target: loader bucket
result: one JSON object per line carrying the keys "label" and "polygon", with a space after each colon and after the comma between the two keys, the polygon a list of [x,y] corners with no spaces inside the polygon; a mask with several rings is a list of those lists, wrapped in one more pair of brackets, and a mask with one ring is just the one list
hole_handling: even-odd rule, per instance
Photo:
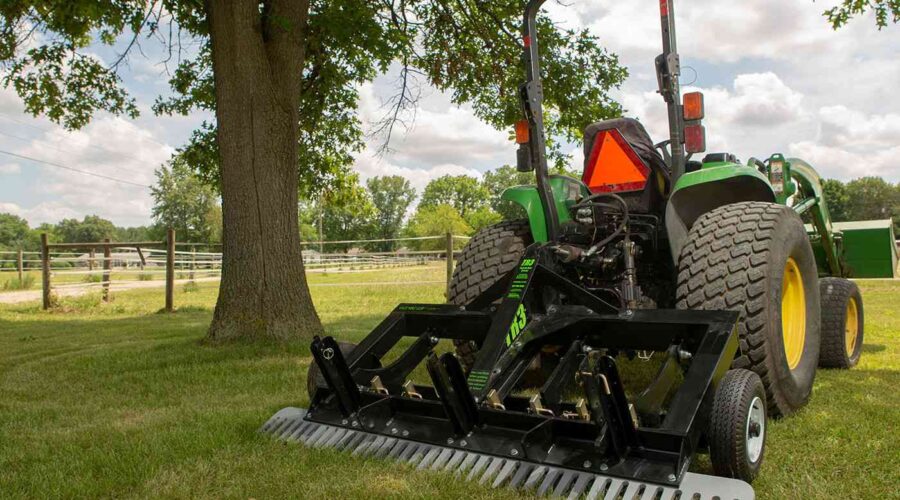
{"label": "loader bucket", "polygon": [[889,219],[867,221],[837,222],[833,223],[834,230],[840,232],[843,250],[843,258],[848,275],[853,278],[898,278],[898,250],[893,229],[893,221]]}

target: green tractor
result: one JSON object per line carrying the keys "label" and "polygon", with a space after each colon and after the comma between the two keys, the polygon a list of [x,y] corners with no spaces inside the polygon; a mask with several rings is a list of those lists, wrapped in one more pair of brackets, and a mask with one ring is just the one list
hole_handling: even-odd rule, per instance
{"label": "green tractor", "polygon": [[[401,304],[357,346],[317,337],[310,348],[315,360],[308,374],[310,409],[284,408],[262,427],[279,438],[409,462],[419,469],[444,470],[496,487],[506,486],[572,498],[749,498],[765,453],[767,417],[789,415],[809,401],[817,367],[850,368],[859,362],[864,338],[863,299],[849,276],[895,276],[897,257],[890,221],[850,224],[838,229],[831,222],[817,173],[805,161],[776,155],[742,164],[731,153],[708,154],[699,162],[692,156],[705,151],[703,95],[695,92],[681,97],[672,0],[660,1],[664,52],[655,59],[660,92],[668,107],[669,140],[655,144],[640,123],[626,117],[592,124],[584,131],[585,168],[581,179],[548,174],[535,17],[544,0],[529,1],[523,27],[527,80],[520,90],[524,119],[516,127],[519,171],[535,171],[536,185],[512,187],[501,196],[524,207],[528,219],[504,222],[479,231],[464,248],[449,289],[448,304]],[[716,477],[688,471],[696,453],[708,453]],[[634,382],[628,363],[656,358],[647,380]],[[413,383],[413,371],[424,361],[432,386]],[[452,341],[456,351],[438,355],[441,340]],[[399,355],[386,356],[405,337],[408,343]]]}

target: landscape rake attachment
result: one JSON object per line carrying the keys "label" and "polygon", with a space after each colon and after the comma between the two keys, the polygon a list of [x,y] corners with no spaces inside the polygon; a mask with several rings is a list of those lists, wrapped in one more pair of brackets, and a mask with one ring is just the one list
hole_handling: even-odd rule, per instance
{"label": "landscape rake attachment", "polygon": [[[288,407],[275,414],[261,429],[287,441],[298,441],[312,447],[330,447],[361,455],[404,460],[419,469],[451,471],[482,484],[530,489],[540,495],[598,498],[753,498],[752,489],[745,481],[688,473],[688,467],[700,444],[715,387],[728,370],[739,346],[735,329],[738,314],[730,311],[620,310],[553,271],[555,256],[546,246],[533,245],[514,273],[500,282],[508,288],[498,306],[488,300],[496,294],[489,290],[468,306],[420,304],[401,304],[346,357],[333,337],[316,338],[310,347],[325,386],[316,389],[309,410]],[[630,403],[614,359],[617,353],[665,352],[666,358],[653,381]],[[515,391],[532,362],[549,348],[562,353],[558,363],[535,395],[517,395]],[[467,379],[455,354],[436,355],[433,351],[441,339],[476,341],[484,344]],[[382,367],[380,361],[404,336],[416,339],[394,362]],[[407,377],[424,360],[433,386],[415,386]],[[575,396],[566,402],[569,385],[575,385]],[[676,373],[683,373],[683,382],[676,384]]]}

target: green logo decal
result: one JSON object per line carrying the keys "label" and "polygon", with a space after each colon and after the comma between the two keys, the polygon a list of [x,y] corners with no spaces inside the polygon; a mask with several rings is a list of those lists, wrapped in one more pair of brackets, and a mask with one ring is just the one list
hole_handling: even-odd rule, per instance
{"label": "green logo decal", "polygon": [[468,383],[471,389],[478,390],[483,389],[486,385],[488,380],[489,374],[487,371],[472,371],[468,378]]}
{"label": "green logo decal", "polygon": [[510,346],[519,335],[524,328],[527,322],[527,313],[523,304],[520,304],[508,332],[506,339],[506,345]]}
{"label": "green logo decal", "polygon": [[517,274],[513,280],[507,298],[521,298],[521,294],[525,287],[526,286],[529,275],[533,268],[535,263],[535,259],[524,259],[520,266]]}

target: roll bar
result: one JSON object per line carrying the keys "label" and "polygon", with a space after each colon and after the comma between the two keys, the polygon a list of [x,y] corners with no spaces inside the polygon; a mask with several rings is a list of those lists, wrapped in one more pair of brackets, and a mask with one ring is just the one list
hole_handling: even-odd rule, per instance
{"label": "roll bar", "polygon": [[[546,138],[543,121],[542,106],[543,95],[540,68],[539,44],[536,27],[536,15],[546,0],[529,0],[525,10],[522,32],[524,48],[523,59],[526,69],[526,81],[520,88],[520,97],[525,118],[529,125],[529,143],[519,145],[518,164],[526,170],[535,170],[537,189],[543,206],[549,242],[557,240],[559,235],[559,220],[549,182],[546,152]],[[670,166],[673,185],[684,172],[686,159],[684,144],[684,123],[682,115],[679,80],[680,72],[680,63],[677,51],[673,0],[659,0],[663,52],[655,58],[655,63],[660,93],[667,104],[671,155]]]}

